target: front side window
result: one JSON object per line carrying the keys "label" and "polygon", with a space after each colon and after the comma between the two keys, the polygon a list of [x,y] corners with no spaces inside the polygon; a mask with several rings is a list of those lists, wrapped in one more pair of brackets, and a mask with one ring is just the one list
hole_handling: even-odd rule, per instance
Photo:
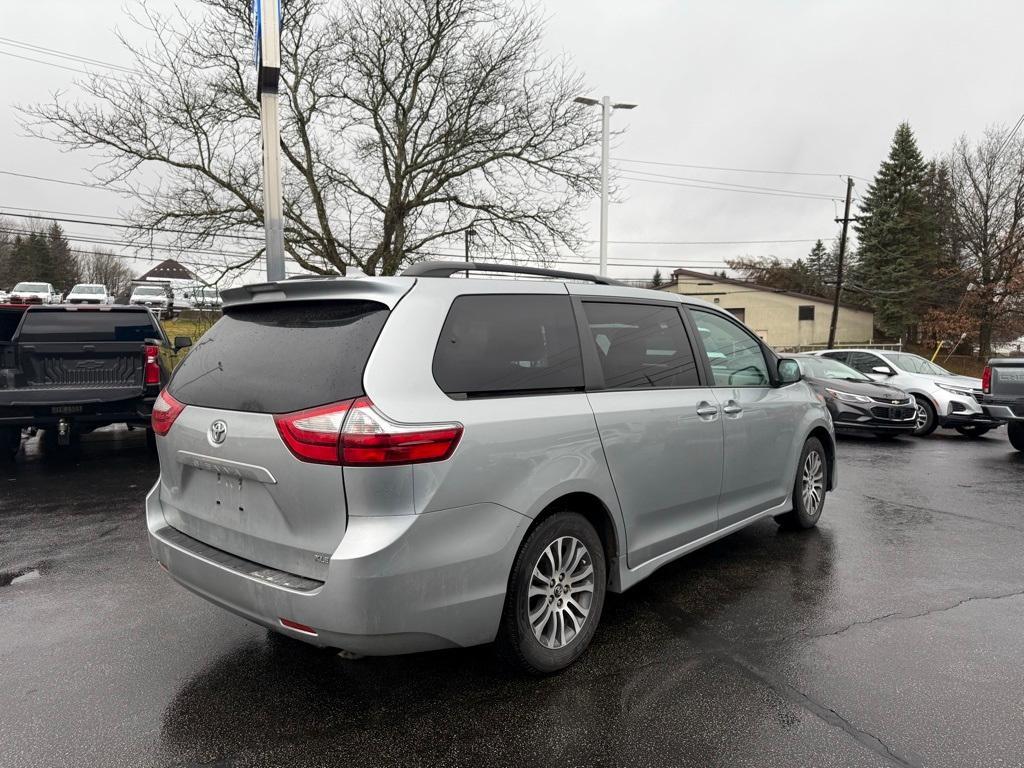
{"label": "front side window", "polygon": [[715,313],[702,310],[690,309],[711,365],[715,385],[733,387],[770,387],[768,369],[760,343],[756,338],[731,321]]}
{"label": "front side window", "polygon": [[578,332],[569,296],[551,295],[490,295],[463,295],[455,299],[443,326],[435,351],[432,368],[435,381],[446,394],[457,397],[481,397],[582,390],[584,382]]}
{"label": "front side window", "polygon": [[888,367],[880,358],[873,354],[862,352],[852,352],[847,365],[864,374],[875,373],[874,367]]}
{"label": "front side window", "polygon": [[699,385],[696,362],[679,311],[671,306],[605,302],[584,302],[583,307],[589,329],[597,349],[606,388],[613,389],[690,387]]}
{"label": "front side window", "polygon": [[898,368],[906,372],[933,375],[943,375],[947,376],[952,375],[949,371],[933,363],[922,357],[907,353],[886,352],[882,354]]}

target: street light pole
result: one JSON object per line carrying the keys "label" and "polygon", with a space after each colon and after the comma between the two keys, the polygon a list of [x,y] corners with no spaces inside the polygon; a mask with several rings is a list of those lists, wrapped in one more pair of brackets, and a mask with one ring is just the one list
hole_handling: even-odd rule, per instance
{"label": "street light pole", "polygon": [[604,96],[601,101],[602,123],[601,182],[599,265],[599,275],[607,276],[608,222],[609,190],[609,144],[611,105],[609,96]]}
{"label": "street light pole", "polygon": [[258,73],[257,92],[260,102],[261,131],[263,150],[263,167],[265,246],[268,281],[284,280],[286,276],[283,242],[283,214],[280,157],[280,131],[278,109],[278,86],[280,67],[280,4],[278,0],[254,0],[254,26],[257,69]]}
{"label": "street light pole", "polygon": [[607,252],[608,240],[609,175],[610,116],[613,110],[618,109],[630,110],[636,108],[637,104],[623,103],[612,103],[609,96],[604,96],[600,101],[587,97],[577,97],[573,101],[589,106],[601,106],[602,131],[601,146],[601,195],[600,218],[599,275],[607,276],[608,264],[608,256]]}

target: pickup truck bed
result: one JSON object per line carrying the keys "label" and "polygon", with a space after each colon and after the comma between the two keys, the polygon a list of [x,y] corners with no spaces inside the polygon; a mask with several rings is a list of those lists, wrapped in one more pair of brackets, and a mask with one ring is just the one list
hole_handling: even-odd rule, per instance
{"label": "pickup truck bed", "polygon": [[0,307],[0,433],[0,453],[7,452],[25,427],[55,428],[62,440],[111,423],[148,424],[153,401],[169,375],[159,357],[159,348],[167,344],[162,330],[149,310],[135,306],[64,306]]}
{"label": "pickup truck bed", "polygon": [[983,377],[983,387],[982,406],[986,413],[992,417],[1007,420],[1008,436],[1013,447],[1020,451],[1024,451],[1024,358],[995,358],[988,361]]}

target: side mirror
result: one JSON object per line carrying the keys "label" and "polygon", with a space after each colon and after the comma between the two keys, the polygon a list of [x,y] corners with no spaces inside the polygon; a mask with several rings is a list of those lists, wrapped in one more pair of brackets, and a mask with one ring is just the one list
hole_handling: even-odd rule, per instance
{"label": "side mirror", "polygon": [[779,384],[784,385],[798,382],[803,378],[799,364],[795,359],[783,358],[777,362],[777,369]]}
{"label": "side mirror", "polygon": [[873,373],[889,376],[893,375],[894,371],[890,368],[886,366],[875,366],[871,369]]}
{"label": "side mirror", "polygon": [[173,343],[174,351],[177,352],[184,348],[192,347],[192,341],[190,337],[186,336],[176,336]]}

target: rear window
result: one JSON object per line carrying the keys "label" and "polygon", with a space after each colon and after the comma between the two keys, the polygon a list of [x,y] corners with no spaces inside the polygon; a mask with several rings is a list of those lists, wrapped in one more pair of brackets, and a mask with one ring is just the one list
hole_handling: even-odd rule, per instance
{"label": "rear window", "polygon": [[27,311],[18,338],[20,342],[141,342],[146,339],[161,338],[160,330],[154,326],[146,312],[44,310]]}
{"label": "rear window", "polygon": [[532,392],[581,390],[584,384],[578,333],[569,297],[544,295],[466,295],[455,300],[447,317],[436,348],[433,363],[433,375],[438,386],[448,395],[473,397],[527,394]]}
{"label": "rear window", "polygon": [[363,395],[363,373],[368,359],[390,310],[376,301],[348,300],[342,301],[293,303],[263,306],[251,305],[231,308],[197,343],[176,370],[168,389],[182,403],[221,409],[271,413],[286,413]]}

